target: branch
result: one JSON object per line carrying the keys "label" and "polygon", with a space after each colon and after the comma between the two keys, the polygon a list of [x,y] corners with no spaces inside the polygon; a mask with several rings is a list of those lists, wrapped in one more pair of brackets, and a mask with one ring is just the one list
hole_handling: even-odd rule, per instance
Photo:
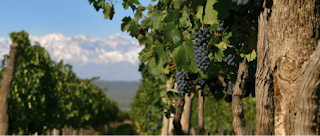
{"label": "branch", "polygon": [[173,122],[174,128],[174,134],[177,135],[183,135],[183,133],[181,125],[181,118],[183,110],[184,104],[184,96],[180,96],[178,100],[176,102],[176,113],[175,113]]}
{"label": "branch", "polygon": [[248,68],[246,63],[246,59],[244,59],[240,64],[239,66],[237,78],[235,85],[233,89],[232,100],[232,104],[233,120],[233,124],[234,130],[236,135],[244,135],[245,133],[244,127],[245,129],[244,120],[243,106],[242,99],[242,95],[246,80],[248,76]]}

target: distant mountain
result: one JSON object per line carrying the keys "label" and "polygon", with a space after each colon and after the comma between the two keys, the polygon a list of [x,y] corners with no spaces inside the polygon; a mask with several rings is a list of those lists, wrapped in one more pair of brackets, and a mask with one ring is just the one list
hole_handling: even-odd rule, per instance
{"label": "distant mountain", "polygon": [[134,98],[140,83],[139,81],[114,81],[96,80],[98,81],[94,81],[93,83],[102,89],[105,89],[107,94],[109,97],[111,99],[117,102],[119,106],[122,110],[130,110],[133,99]]}
{"label": "distant mountain", "polygon": [[[106,38],[96,37],[90,37],[82,35],[72,36],[64,35],[60,33],[54,33],[41,36],[30,36],[31,43],[38,42],[49,52],[52,59],[58,61],[63,60],[63,61],[72,65],[74,70],[80,78],[90,78],[95,76],[99,76],[100,78],[105,80],[120,81],[136,81],[141,78],[139,70],[139,61],[138,56],[143,47],[139,46],[138,42],[135,39],[123,34],[115,34],[111,36]],[[0,37],[0,61],[3,57],[2,56],[9,53],[9,46],[11,42],[10,38]]]}

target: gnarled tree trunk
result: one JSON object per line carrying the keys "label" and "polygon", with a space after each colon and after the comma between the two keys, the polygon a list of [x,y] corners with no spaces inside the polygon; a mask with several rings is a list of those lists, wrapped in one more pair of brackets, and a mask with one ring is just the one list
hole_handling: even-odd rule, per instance
{"label": "gnarled tree trunk", "polygon": [[256,77],[255,86],[256,108],[256,120],[257,118],[255,135],[272,135],[274,128],[274,117],[273,119],[274,113],[273,97],[272,82],[272,77],[271,71],[269,65],[269,46],[267,41],[268,35],[268,29],[266,29],[268,25],[268,19],[267,21],[268,14],[269,12],[265,6],[264,5],[264,10],[260,15],[258,21],[258,31],[257,56],[257,64]]}
{"label": "gnarled tree trunk", "polygon": [[316,0],[273,0],[272,12],[268,24],[268,38],[270,50],[270,64],[273,75],[274,95],[275,117],[275,135],[291,135],[294,131],[294,126],[297,97],[298,91],[302,85],[304,79],[300,76],[300,72],[303,66],[309,59],[316,46],[316,42],[319,37],[319,15],[316,9]]}
{"label": "gnarled tree trunk", "polygon": [[233,120],[233,124],[234,130],[236,135],[244,135],[245,133],[244,115],[243,110],[242,96],[244,87],[245,87],[246,78],[248,77],[248,68],[246,63],[246,59],[244,59],[243,62],[240,63],[237,76],[237,79],[233,89],[232,100],[232,104]]}
{"label": "gnarled tree trunk", "polygon": [[4,72],[2,77],[0,95],[0,135],[6,135],[7,133],[8,125],[7,102],[7,96],[10,90],[10,86],[12,81],[14,77],[15,57],[16,59],[17,51],[17,44],[13,43],[10,47],[9,60],[7,66],[7,67]]}
{"label": "gnarled tree trunk", "polygon": [[317,112],[316,95],[318,87],[320,80],[319,73],[320,75],[320,43],[319,43],[314,53],[312,54],[308,63],[302,70],[302,76],[303,82],[297,96],[297,110],[295,122],[295,135],[315,135],[315,127],[314,123],[317,118],[316,117]]}

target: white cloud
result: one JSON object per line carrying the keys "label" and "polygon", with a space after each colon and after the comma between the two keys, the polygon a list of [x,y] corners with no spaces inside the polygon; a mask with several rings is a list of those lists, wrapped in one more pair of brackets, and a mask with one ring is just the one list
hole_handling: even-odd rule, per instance
{"label": "white cloud", "polygon": [[[139,61],[138,58],[138,54],[142,49],[137,42],[132,39],[131,37],[120,34],[116,34],[109,37],[105,39],[101,38],[93,38],[82,35],[74,36],[66,36],[62,34],[58,33],[55,33],[42,36],[30,36],[31,42],[38,42],[44,47],[48,50],[52,58],[56,60],[63,60],[70,63],[91,64],[89,63],[100,64],[128,63],[135,65],[137,65]],[[9,45],[12,42],[7,38],[0,38],[0,51],[1,59],[4,54],[8,54],[9,50]]]}

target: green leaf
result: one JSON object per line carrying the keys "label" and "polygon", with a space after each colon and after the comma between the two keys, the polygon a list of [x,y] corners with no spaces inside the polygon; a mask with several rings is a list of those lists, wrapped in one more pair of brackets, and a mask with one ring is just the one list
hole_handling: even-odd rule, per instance
{"label": "green leaf", "polygon": [[256,52],[254,49],[250,54],[246,55],[247,60],[248,62],[253,61],[256,57]]}
{"label": "green leaf", "polygon": [[164,20],[166,22],[172,22],[176,21],[180,18],[181,14],[179,10],[172,10],[174,11],[170,11],[167,15]]}
{"label": "green leaf", "polygon": [[186,27],[184,28],[192,26],[189,16],[190,14],[188,11],[187,5],[186,7],[185,5],[182,12],[182,16],[179,21],[180,22],[180,26],[182,27]]}
{"label": "green leaf", "polygon": [[153,26],[155,29],[159,29],[160,28],[162,16],[159,10],[157,10],[153,12],[151,16],[151,21],[153,22]]}
{"label": "green leaf", "polygon": [[203,6],[199,6],[198,5],[197,10],[196,18],[200,20],[201,24],[203,21]]}
{"label": "green leaf", "polygon": [[154,50],[157,56],[158,60],[158,66],[162,67],[166,62],[167,58],[167,55],[164,49],[164,46],[158,41],[157,40],[154,48]]}
{"label": "green leaf", "polygon": [[125,10],[127,10],[129,6],[130,6],[133,11],[136,9],[136,6],[134,6],[140,4],[138,0],[123,0],[122,4]]}
{"label": "green leaf", "polygon": [[213,5],[218,1],[216,0],[207,0],[206,6],[205,8],[204,23],[204,24],[208,24],[212,25],[214,24],[218,24],[218,13],[217,11],[213,9]]}
{"label": "green leaf", "polygon": [[131,36],[137,36],[139,31],[139,27],[137,23],[136,25],[136,22],[131,19],[131,17],[124,17],[122,21],[121,28],[122,31],[128,31]]}
{"label": "green leaf", "polygon": [[228,44],[222,41],[223,42],[218,43],[220,44],[216,44],[214,45],[220,49],[218,50],[222,50],[223,51],[227,49],[228,45]]}
{"label": "green leaf", "polygon": [[99,12],[100,8],[102,8],[102,7],[105,2],[105,0],[98,0],[96,3],[95,1],[93,5],[97,12],[98,10]]}
{"label": "green leaf", "polygon": [[219,49],[217,52],[216,51],[214,55],[216,60],[220,62],[222,62],[223,51]]}
{"label": "green leaf", "polygon": [[193,45],[191,40],[187,40],[187,41],[182,44],[182,45],[175,48],[172,53],[174,59],[178,68],[180,69],[184,69],[186,71],[194,73],[197,72],[197,69],[194,63],[193,58]]}
{"label": "green leaf", "polygon": [[103,7],[104,7],[104,12],[103,10],[104,18],[107,19],[113,20],[112,19],[115,12],[114,11],[114,6],[112,5],[111,7],[109,3],[105,3]]}
{"label": "green leaf", "polygon": [[173,23],[175,22],[171,22],[169,23],[164,23],[162,27],[162,30],[165,31],[172,31],[172,30],[176,29],[176,24]]}
{"label": "green leaf", "polygon": [[165,37],[169,40],[167,41],[170,41],[175,44],[179,43],[182,39],[181,34],[181,32],[177,29],[175,29],[171,31],[165,33]]}
{"label": "green leaf", "polygon": [[189,63],[190,65],[190,59],[188,54],[187,53],[187,48],[183,45],[181,45],[174,49],[173,53],[172,51],[173,57],[177,65],[178,68],[179,66],[181,70],[183,68],[181,67],[188,66]]}
{"label": "green leaf", "polygon": [[161,70],[157,65],[155,57],[152,57],[148,60],[148,64],[147,62],[148,67],[147,69],[149,74],[153,75],[155,78],[159,78],[161,73]]}

